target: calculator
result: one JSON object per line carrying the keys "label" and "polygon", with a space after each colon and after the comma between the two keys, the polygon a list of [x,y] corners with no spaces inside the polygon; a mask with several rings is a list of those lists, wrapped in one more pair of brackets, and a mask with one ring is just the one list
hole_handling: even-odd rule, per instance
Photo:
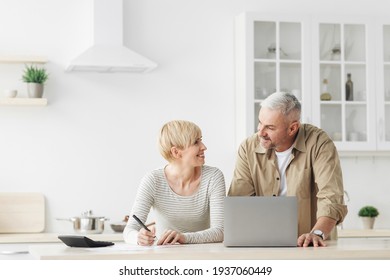
{"label": "calculator", "polygon": [[73,235],[61,235],[57,237],[69,247],[81,247],[88,248],[105,247],[114,245],[114,243],[113,242],[105,241],[96,241],[89,238],[85,236]]}

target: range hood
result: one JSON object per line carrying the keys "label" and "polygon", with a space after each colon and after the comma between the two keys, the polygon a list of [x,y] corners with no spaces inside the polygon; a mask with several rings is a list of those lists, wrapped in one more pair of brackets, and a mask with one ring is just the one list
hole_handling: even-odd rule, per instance
{"label": "range hood", "polygon": [[131,50],[123,45],[123,0],[94,0],[94,23],[93,27],[94,31],[94,41],[93,45],[71,61],[65,70],[68,72],[78,71],[83,72],[101,72],[108,73],[121,72],[144,73],[148,72],[157,67],[156,63]]}

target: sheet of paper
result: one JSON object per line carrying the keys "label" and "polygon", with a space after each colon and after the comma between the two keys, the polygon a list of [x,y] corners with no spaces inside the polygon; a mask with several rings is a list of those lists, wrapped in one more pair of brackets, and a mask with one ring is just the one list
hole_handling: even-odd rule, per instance
{"label": "sheet of paper", "polygon": [[95,251],[141,251],[158,250],[175,247],[182,247],[186,245],[179,245],[181,244],[175,245],[169,245],[159,246],[155,245],[151,246],[142,246],[129,244],[123,243],[119,243],[112,246],[93,248],[86,248],[86,250]]}

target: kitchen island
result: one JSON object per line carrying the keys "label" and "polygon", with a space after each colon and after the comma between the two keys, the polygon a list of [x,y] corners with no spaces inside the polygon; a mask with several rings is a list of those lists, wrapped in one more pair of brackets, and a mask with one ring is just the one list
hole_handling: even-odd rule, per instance
{"label": "kitchen island", "polygon": [[226,247],[221,243],[206,244],[184,245],[154,246],[145,248],[140,246],[124,244],[123,242],[118,242],[113,246],[101,248],[74,248],[61,244],[30,245],[29,249],[30,253],[34,259],[49,260],[49,259],[66,260],[147,260],[153,259],[170,260],[180,259],[183,260],[244,260],[285,260],[289,259],[302,260],[329,260],[346,259],[350,260],[365,259],[377,259],[390,260],[390,238],[341,238],[336,241],[327,241],[327,247],[320,247],[316,248],[312,247],[303,248],[299,247],[247,247],[231,248]]}

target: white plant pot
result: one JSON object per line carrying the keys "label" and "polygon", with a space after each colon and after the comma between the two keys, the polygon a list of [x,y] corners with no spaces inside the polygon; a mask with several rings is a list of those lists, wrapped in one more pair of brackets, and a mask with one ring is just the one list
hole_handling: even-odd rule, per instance
{"label": "white plant pot", "polygon": [[35,83],[27,83],[27,87],[28,95],[30,98],[42,98],[43,94],[44,86],[43,84]]}
{"label": "white plant pot", "polygon": [[375,217],[361,217],[363,224],[363,228],[366,229],[373,229],[375,221]]}

